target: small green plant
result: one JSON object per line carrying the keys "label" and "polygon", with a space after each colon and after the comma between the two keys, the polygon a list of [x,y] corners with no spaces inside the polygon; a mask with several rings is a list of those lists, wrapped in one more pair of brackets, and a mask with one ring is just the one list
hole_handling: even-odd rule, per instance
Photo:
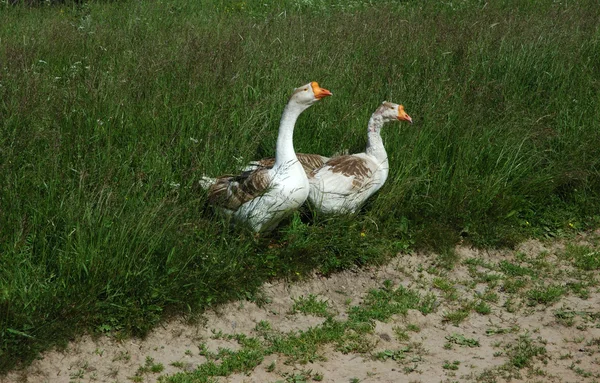
{"label": "small green plant", "polygon": [[534,358],[537,357],[544,357],[546,353],[546,348],[542,345],[537,345],[527,334],[519,337],[517,343],[508,346],[506,352],[509,357],[509,365],[520,369],[531,366]]}
{"label": "small green plant", "polygon": [[584,370],[584,369],[575,365],[575,363],[572,363],[569,368],[575,372],[578,375],[584,378],[588,378],[594,376],[594,375],[592,372]]}
{"label": "small green plant", "polygon": [[401,328],[397,326],[393,327],[393,328],[395,336],[398,341],[407,341],[411,338],[410,337],[406,331]]}
{"label": "small green plant", "polygon": [[462,308],[455,311],[445,313],[442,319],[442,321],[447,322],[449,322],[457,326],[465,319],[469,316],[469,310],[465,308]]}
{"label": "small green plant", "polygon": [[443,292],[446,299],[453,301],[457,299],[458,295],[453,283],[445,278],[437,277],[433,279],[433,286],[439,289]]}
{"label": "small green plant", "polygon": [[493,327],[486,329],[486,335],[491,336],[491,335],[502,334],[514,333],[519,331],[519,327],[518,326],[514,326],[510,328]]}
{"label": "small green plant", "polygon": [[84,377],[85,372],[84,369],[78,369],[78,370],[70,374],[70,379],[83,379]]}
{"label": "small green plant", "polygon": [[504,280],[503,287],[503,288],[507,293],[512,294],[516,293],[521,290],[521,289],[527,285],[527,281],[523,279],[515,278],[508,278]]}
{"label": "small green plant", "polygon": [[118,361],[122,361],[129,362],[131,358],[129,351],[119,351],[116,355],[112,360],[114,362]]}
{"label": "small green plant", "polygon": [[298,312],[320,316],[325,317],[329,315],[328,311],[329,305],[326,300],[319,300],[317,296],[309,293],[308,297],[301,296],[298,298],[292,298],[294,302],[291,310],[291,314],[294,314]]}
{"label": "small green plant", "polygon": [[572,260],[574,266],[582,270],[589,271],[596,270],[600,269],[600,251],[594,250],[588,246],[577,245],[569,244],[566,248],[563,257],[567,258]]}
{"label": "small green plant", "polygon": [[528,305],[533,306],[539,304],[548,305],[555,302],[559,300],[561,296],[565,293],[565,289],[562,287],[554,285],[550,285],[540,289],[533,289],[527,292]]}
{"label": "small green plant", "polygon": [[138,376],[151,372],[152,373],[159,373],[163,371],[164,367],[162,363],[154,363],[154,359],[148,356],[145,361],[144,365],[139,367],[135,375]]}
{"label": "small green plant", "polygon": [[457,370],[459,369],[460,361],[456,361],[456,360],[450,363],[448,360],[446,360],[443,365],[443,369],[452,370]]}
{"label": "small green plant", "polygon": [[271,324],[267,321],[261,320],[256,324],[255,329],[258,332],[263,332],[270,331],[271,329]]}
{"label": "small green plant", "polygon": [[391,359],[396,361],[403,360],[406,358],[406,353],[410,352],[411,348],[407,346],[397,350],[385,350],[377,353],[375,356],[376,359],[383,360]]}
{"label": "small green plant", "polygon": [[479,347],[480,345],[479,341],[475,339],[471,338],[467,338],[463,335],[454,333],[456,334],[449,335],[444,338],[448,341],[448,342],[462,346],[475,347]]}
{"label": "small green plant", "polygon": [[499,300],[499,295],[495,292],[492,290],[488,289],[485,293],[480,296],[480,297],[483,301],[497,303]]}
{"label": "small green plant", "polygon": [[449,271],[454,269],[456,263],[460,262],[460,257],[454,248],[447,248],[441,252],[438,256],[436,260],[436,264],[446,270]]}
{"label": "small green plant", "polygon": [[474,310],[478,313],[484,315],[486,315],[491,313],[491,309],[489,305],[485,302],[482,300],[473,307]]}
{"label": "small green plant", "polygon": [[535,276],[536,274],[532,269],[525,267],[506,261],[501,261],[498,265],[499,270],[503,272],[507,276],[512,277],[531,276]]}

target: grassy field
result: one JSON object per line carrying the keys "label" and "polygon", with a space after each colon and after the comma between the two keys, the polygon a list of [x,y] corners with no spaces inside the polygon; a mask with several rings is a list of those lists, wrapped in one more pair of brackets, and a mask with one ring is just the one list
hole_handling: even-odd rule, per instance
{"label": "grassy field", "polygon": [[[462,240],[478,246],[510,246],[529,236],[565,236],[600,224],[600,11],[596,1],[569,2],[531,1],[382,2],[329,0],[280,0],[267,6],[261,1],[168,1],[92,3],[30,7],[0,3],[0,325],[0,372],[33,359],[37,353],[83,332],[143,335],[167,315],[192,312],[234,298],[256,299],[256,288],[271,277],[299,277],[316,267],[324,273],[379,260],[401,251],[426,247],[442,252]],[[197,186],[200,175],[232,172],[247,161],[273,155],[279,117],[293,87],[315,80],[335,94],[301,115],[294,134],[297,151],[328,155],[348,148],[352,152],[364,150],[367,119],[383,99],[403,104],[416,123],[386,126],[383,133],[390,160],[389,181],[361,213],[353,217],[318,217],[306,211],[280,226],[276,233],[258,238],[243,230],[233,230],[205,206],[205,195]]]}

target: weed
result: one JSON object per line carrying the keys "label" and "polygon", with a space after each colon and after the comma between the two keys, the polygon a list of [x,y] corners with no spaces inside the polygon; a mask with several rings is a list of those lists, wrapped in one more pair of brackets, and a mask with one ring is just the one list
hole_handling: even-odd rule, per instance
{"label": "weed", "polygon": [[406,359],[406,353],[410,352],[411,348],[407,346],[397,350],[388,350],[382,351],[376,354],[375,358],[379,360],[384,360],[391,359],[397,361],[403,360]]}
{"label": "weed", "polygon": [[492,290],[488,289],[485,293],[480,296],[481,299],[486,302],[490,302],[497,303],[499,300],[499,295],[495,292]]}
{"label": "weed", "polygon": [[596,270],[600,269],[600,251],[596,251],[587,246],[569,244],[565,249],[563,257],[567,258],[572,260],[574,266],[582,270],[589,271]]}
{"label": "weed", "polygon": [[456,288],[455,288],[453,283],[450,281],[444,278],[439,278],[439,277],[433,279],[433,286],[439,289],[445,293],[448,300],[455,300],[457,296],[456,293]]}
{"label": "weed", "polygon": [[559,300],[561,296],[565,293],[565,289],[563,287],[554,285],[550,285],[545,287],[541,289],[533,289],[527,292],[528,304],[531,306],[538,304],[548,305],[555,302]]}
{"label": "weed", "polygon": [[578,375],[584,378],[586,378],[594,376],[595,375],[591,372],[587,371],[582,368],[575,365],[575,363],[573,363],[568,367],[572,370]]}
{"label": "weed", "polygon": [[454,269],[456,263],[459,262],[460,258],[459,256],[453,248],[449,248],[451,249],[446,249],[441,252],[438,256],[436,260],[436,264],[444,269],[449,271]]}
{"label": "weed", "polygon": [[371,290],[365,298],[363,306],[358,306],[352,307],[349,311],[349,317],[351,322],[358,323],[370,322],[372,320],[387,321],[388,318],[395,314],[405,314],[410,309],[417,309],[421,300],[418,294],[402,286],[394,290],[389,282],[383,289]]}
{"label": "weed", "polygon": [[535,357],[543,357],[546,353],[546,348],[541,345],[537,345],[527,334],[519,337],[517,343],[509,346],[506,352],[509,357],[509,365],[520,369],[531,366],[532,362]]}
{"label": "weed", "polygon": [[449,322],[457,326],[465,319],[469,316],[469,310],[466,308],[462,308],[455,311],[453,311],[445,313],[442,319],[445,322]]}
{"label": "weed", "polygon": [[520,266],[510,262],[502,260],[498,265],[498,268],[507,276],[511,277],[530,276],[535,276],[536,274],[532,269]]}
{"label": "weed", "polygon": [[403,341],[408,341],[410,338],[409,334],[404,330],[401,328],[397,326],[395,326],[394,328],[393,326],[394,333],[397,340],[402,342]]}
{"label": "weed", "polygon": [[294,302],[291,310],[291,314],[294,314],[298,312],[320,316],[325,317],[329,315],[328,311],[329,305],[326,300],[319,300],[318,297],[310,293],[308,297],[301,296],[298,298],[292,298]]}
{"label": "weed", "polygon": [[122,361],[129,362],[131,358],[129,351],[119,351],[116,355],[112,360],[113,362]]}
{"label": "weed", "polygon": [[261,320],[256,324],[255,329],[258,332],[266,332],[271,330],[271,324],[267,321]]}
{"label": "weed", "polygon": [[473,306],[473,309],[478,313],[484,315],[486,315],[491,313],[491,309],[489,305],[485,302],[484,301],[480,301],[479,303]]}
{"label": "weed", "polygon": [[523,279],[513,278],[509,278],[504,281],[503,286],[503,290],[510,294],[512,294],[516,293],[521,290],[521,289],[527,285],[527,282]]}
{"label": "weed", "polygon": [[514,326],[510,328],[506,328],[494,327],[486,329],[486,335],[490,336],[492,335],[501,334],[514,333],[519,331],[519,327],[518,326]]}
{"label": "weed", "polygon": [[446,340],[450,343],[456,344],[462,346],[475,347],[479,347],[480,345],[479,341],[475,339],[470,338],[466,338],[464,335],[458,334],[453,334],[445,337]]}
{"label": "weed", "polygon": [[459,369],[460,361],[456,361],[450,362],[446,360],[443,365],[442,367],[443,369],[452,370],[457,370]]}

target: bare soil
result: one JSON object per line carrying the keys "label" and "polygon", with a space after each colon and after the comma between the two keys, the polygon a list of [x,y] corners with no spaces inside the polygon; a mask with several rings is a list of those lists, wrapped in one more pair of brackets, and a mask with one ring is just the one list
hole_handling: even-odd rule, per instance
{"label": "bare soil", "polygon": [[[200,355],[199,345],[205,343],[209,350],[216,351],[220,348],[239,349],[237,342],[213,338],[216,332],[256,335],[255,326],[261,321],[268,321],[273,329],[285,333],[304,330],[321,324],[325,318],[290,312],[296,298],[312,294],[327,300],[332,310],[343,320],[349,307],[360,304],[369,289],[380,288],[385,279],[417,291],[423,295],[432,292],[440,297],[440,304],[433,313],[426,315],[412,309],[406,316],[396,315],[387,323],[378,322],[373,334],[368,335],[372,347],[368,353],[340,353],[331,345],[325,346],[321,351],[326,360],[302,365],[287,362],[283,355],[269,355],[252,372],[219,378],[221,382],[265,382],[290,381],[295,373],[308,370],[323,375],[323,382],[467,382],[474,381],[497,382],[591,382],[600,381],[600,292],[597,286],[590,288],[585,300],[571,292],[562,295],[558,301],[549,305],[529,305],[494,286],[499,298],[489,304],[491,312],[486,315],[472,311],[466,319],[455,325],[445,319],[445,315],[459,307],[462,302],[484,294],[491,285],[475,281],[464,260],[474,258],[493,263],[503,260],[513,260],[518,252],[534,259],[544,253],[544,261],[552,267],[568,269],[569,265],[561,261],[559,255],[566,247],[560,242],[544,243],[532,240],[524,243],[516,250],[478,250],[458,246],[455,253],[461,257],[452,270],[443,273],[443,277],[453,282],[459,299],[446,300],[442,291],[434,287],[433,280],[440,274],[431,273],[439,259],[436,254],[400,254],[386,265],[342,272],[328,277],[315,275],[305,281],[291,283],[284,281],[264,284],[264,293],[271,300],[260,307],[252,302],[242,301],[226,304],[206,313],[196,322],[173,320],[156,329],[145,339],[118,340],[109,336],[93,339],[89,335],[70,343],[66,350],[46,352],[27,369],[14,372],[0,379],[1,383],[18,382],[129,382],[148,357],[165,366],[162,372],[143,374],[143,382],[155,382],[160,376],[193,370],[207,359]],[[546,349],[545,354],[534,358],[531,366],[509,372],[501,368],[509,363],[510,353],[523,335],[533,343]],[[380,351],[400,349],[409,344],[412,350],[408,358],[399,361],[373,357]],[[479,347],[452,342],[452,336],[477,339]],[[410,338],[398,340],[394,328],[405,328],[408,324],[415,330],[407,332]],[[570,273],[562,273],[564,279],[547,282],[562,285],[569,283]],[[568,324],[558,316],[557,312],[571,313]],[[574,240],[588,243],[589,237]],[[597,279],[599,272],[595,270],[592,278]],[[455,369],[447,368],[454,363]]]}

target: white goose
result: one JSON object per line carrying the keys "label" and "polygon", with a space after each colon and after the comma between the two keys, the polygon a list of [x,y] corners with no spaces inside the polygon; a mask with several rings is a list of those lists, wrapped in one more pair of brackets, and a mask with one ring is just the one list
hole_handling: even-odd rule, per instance
{"label": "white goose", "polygon": [[272,167],[268,168],[263,167],[243,172],[237,176],[226,175],[215,178],[203,177],[199,184],[208,191],[209,202],[225,213],[232,215],[235,219],[245,222],[256,232],[271,230],[289,213],[302,205],[308,196],[309,186],[306,174],[295,153],[293,145],[293,132],[296,121],[301,113],[321,98],[332,95],[329,90],[319,87],[318,82],[312,82],[301,87],[295,89],[281,117],[276,147],[276,156]]}
{"label": "white goose", "polygon": [[308,173],[310,188],[308,199],[309,203],[316,209],[324,213],[354,213],[363,205],[366,200],[380,189],[387,179],[389,170],[388,157],[380,133],[382,126],[387,122],[397,120],[412,121],[411,117],[405,112],[403,106],[389,102],[384,102],[372,115],[368,124],[368,140],[365,152],[351,155],[345,155],[333,157],[325,161],[323,165]]}

